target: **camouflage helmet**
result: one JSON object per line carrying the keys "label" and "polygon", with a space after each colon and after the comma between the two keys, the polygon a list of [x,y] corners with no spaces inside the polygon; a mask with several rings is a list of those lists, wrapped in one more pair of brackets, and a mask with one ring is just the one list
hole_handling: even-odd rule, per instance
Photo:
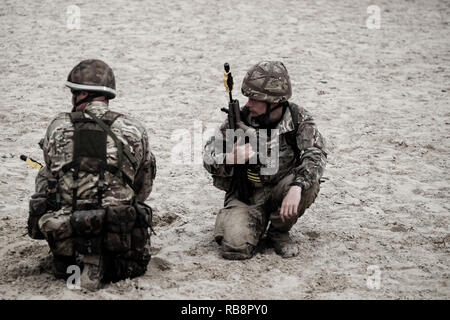
{"label": "camouflage helmet", "polygon": [[286,68],[282,62],[278,61],[262,61],[251,67],[244,78],[241,89],[243,95],[256,100],[271,103],[277,103],[284,100],[288,100],[292,95],[291,82]]}
{"label": "camouflage helmet", "polygon": [[90,59],[88,60],[84,60],[74,67],[68,76],[66,84],[72,91],[84,91],[102,93],[109,99],[113,99],[116,95],[115,77],[111,68],[103,61],[94,59]]}

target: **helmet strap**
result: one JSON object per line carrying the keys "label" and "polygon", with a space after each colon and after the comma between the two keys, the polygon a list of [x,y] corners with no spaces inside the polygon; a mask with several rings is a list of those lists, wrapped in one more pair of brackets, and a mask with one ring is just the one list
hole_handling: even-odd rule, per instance
{"label": "helmet strap", "polygon": [[255,119],[261,126],[266,128],[269,127],[275,123],[279,122],[278,121],[272,122],[270,118],[270,114],[274,111],[282,107],[286,107],[288,105],[283,101],[279,103],[273,108],[271,108],[271,104],[268,102],[266,102],[266,106],[267,106],[265,113],[255,118]]}

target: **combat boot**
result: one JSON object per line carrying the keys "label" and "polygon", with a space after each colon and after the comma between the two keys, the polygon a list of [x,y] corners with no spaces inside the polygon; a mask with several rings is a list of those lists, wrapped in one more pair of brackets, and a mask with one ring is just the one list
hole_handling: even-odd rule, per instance
{"label": "combat boot", "polygon": [[52,269],[54,276],[58,279],[67,279],[68,277],[67,269],[70,265],[74,265],[76,264],[75,257],[71,256],[65,256],[57,255],[53,254],[53,258]]}
{"label": "combat boot", "polygon": [[269,243],[274,249],[277,254],[284,258],[296,257],[299,253],[299,248],[297,244],[293,241],[288,232],[281,232],[269,230],[267,237]]}
{"label": "combat boot", "polygon": [[81,287],[90,291],[95,291],[100,289],[104,271],[103,260],[103,256],[96,254],[89,254],[80,256],[80,260],[83,264],[83,270],[80,277],[80,285]]}

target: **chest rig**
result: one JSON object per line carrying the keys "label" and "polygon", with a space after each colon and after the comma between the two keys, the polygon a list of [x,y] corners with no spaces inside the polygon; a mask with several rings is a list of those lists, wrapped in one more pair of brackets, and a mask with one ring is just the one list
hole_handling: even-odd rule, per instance
{"label": "chest rig", "polygon": [[[299,166],[301,162],[300,159],[301,152],[297,144],[296,138],[299,126],[299,111],[297,105],[289,102],[287,106],[291,114],[294,127],[294,130],[285,133],[284,136],[288,145],[292,148],[294,155],[294,162],[295,166]],[[248,180],[253,183],[259,183],[263,182],[263,178],[260,174],[260,165],[247,165],[246,172]],[[249,109],[245,106],[241,111],[241,118],[247,126],[252,126],[248,121],[248,117],[250,113]],[[270,130],[268,133],[270,134]]]}
{"label": "chest rig", "polygon": [[[72,189],[72,212],[77,211],[78,189],[78,181],[80,172],[84,172],[98,175],[97,190],[97,202],[90,205],[92,209],[101,208],[105,182],[105,170],[119,178],[126,184],[136,193],[132,180],[123,170],[123,165],[124,155],[128,160],[136,171],[137,161],[121,140],[120,141],[110,128],[121,114],[111,111],[107,111],[100,119],[87,109],[84,111],[70,113],[70,118],[74,127],[73,142],[73,154],[72,161],[64,165],[58,173],[58,180],[73,168],[72,175],[73,180]],[[107,163],[107,135],[112,138],[118,150],[117,159],[117,165],[112,165]],[[86,117],[85,113],[91,117]]]}

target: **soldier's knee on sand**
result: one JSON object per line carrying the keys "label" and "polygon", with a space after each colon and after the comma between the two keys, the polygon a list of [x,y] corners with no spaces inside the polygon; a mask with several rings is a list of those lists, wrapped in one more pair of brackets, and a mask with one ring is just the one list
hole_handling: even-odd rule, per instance
{"label": "soldier's knee on sand", "polygon": [[216,219],[215,232],[215,239],[221,246],[222,256],[227,259],[239,260],[248,259],[252,257],[262,231],[260,224],[254,216],[258,215],[254,208],[250,208],[243,206],[233,206],[221,209]]}
{"label": "soldier's knee on sand", "polygon": [[232,247],[227,244],[227,243],[222,241],[222,257],[226,259],[233,260],[243,260],[252,258],[253,255],[255,250],[255,246],[248,243],[243,244],[239,247]]}

